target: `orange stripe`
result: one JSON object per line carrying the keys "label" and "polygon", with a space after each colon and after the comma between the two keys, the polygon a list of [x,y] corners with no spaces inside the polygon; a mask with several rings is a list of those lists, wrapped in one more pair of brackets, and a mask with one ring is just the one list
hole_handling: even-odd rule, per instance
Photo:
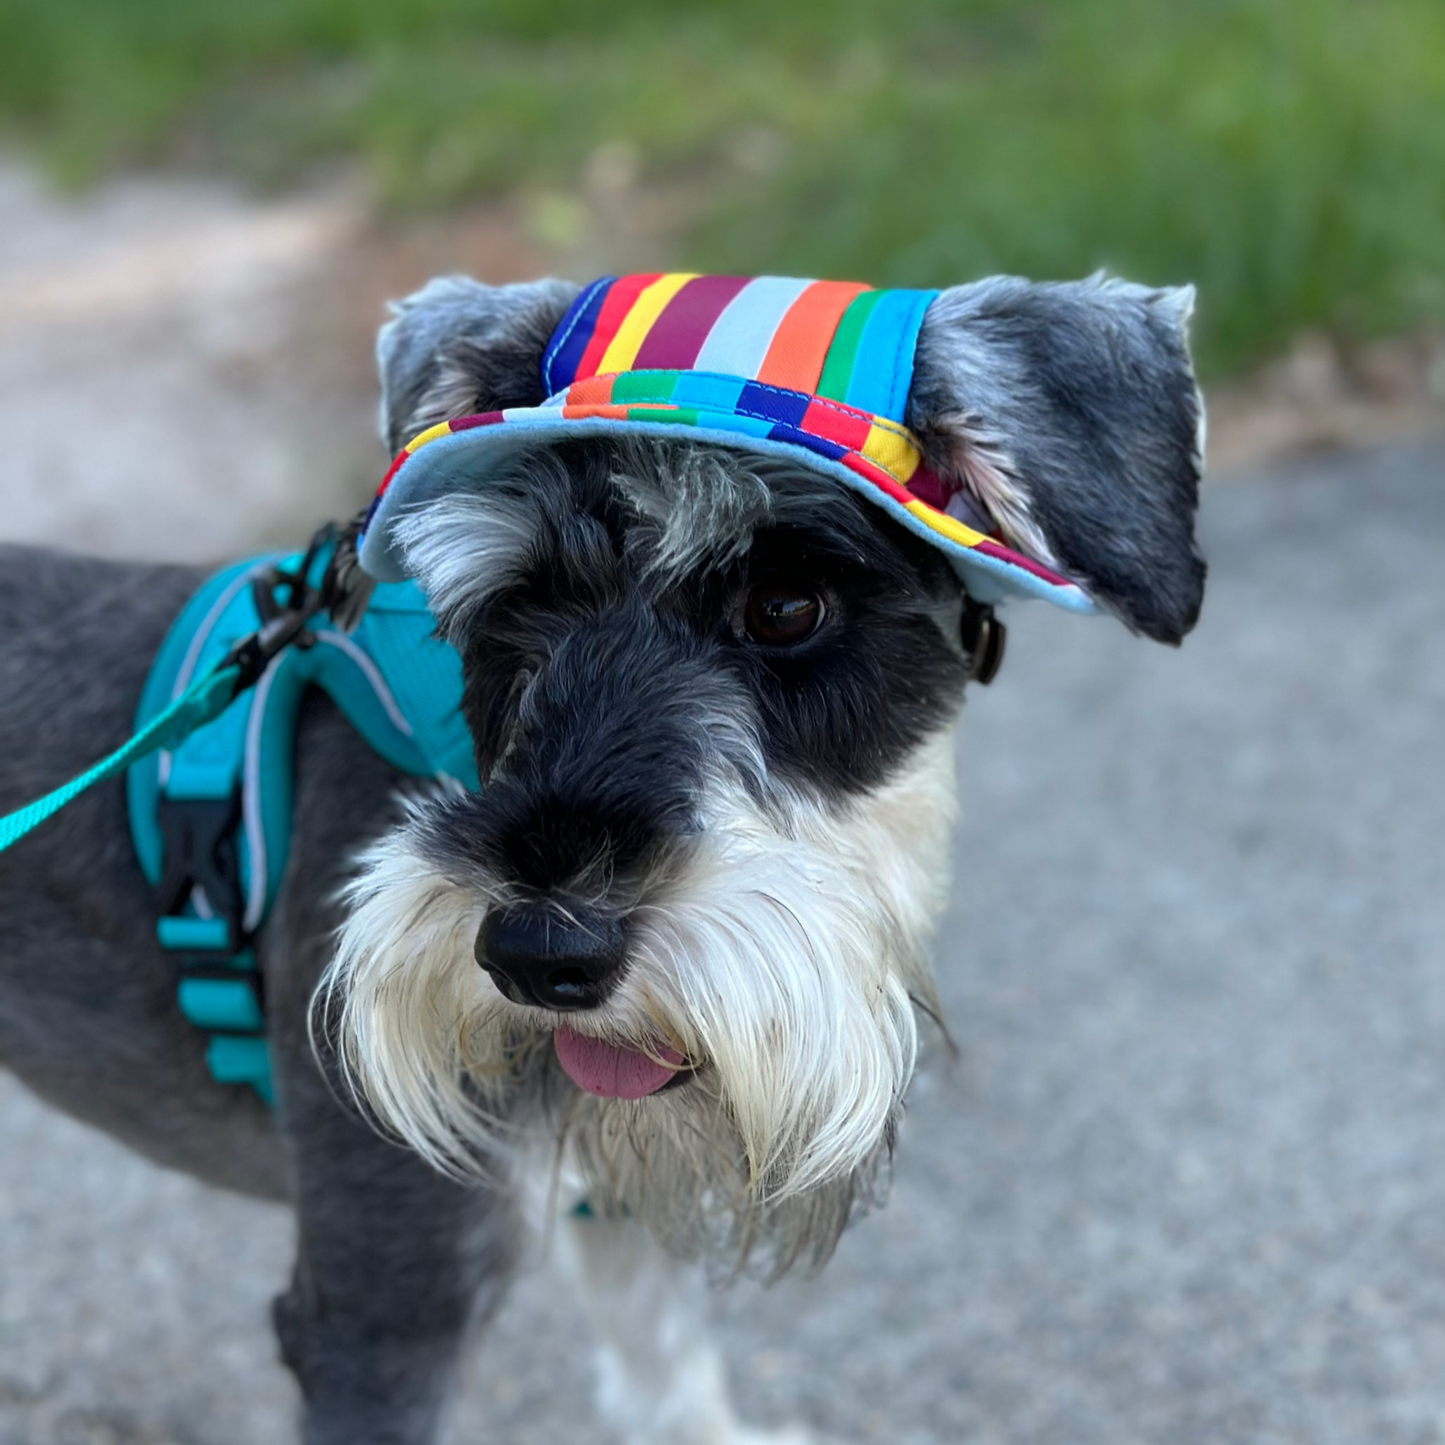
{"label": "orange stripe", "polygon": [[615,378],[611,375],[588,377],[573,383],[569,388],[566,395],[566,405],[584,405],[610,402],[613,382]]}
{"label": "orange stripe", "polygon": [[667,413],[675,413],[681,409],[675,404],[632,401],[624,404],[601,403],[565,404],[559,409],[564,420],[592,419],[599,418],[625,421],[638,419],[632,414],[639,411],[654,410]]}
{"label": "orange stripe", "polygon": [[807,392],[815,392],[828,350],[843,312],[856,296],[871,288],[859,283],[817,281],[802,292],[784,315],[770,344],[757,378],[761,382]]}
{"label": "orange stripe", "polygon": [[598,417],[626,421],[628,408],[623,405],[613,405],[605,403],[590,403],[575,405],[568,403],[561,408],[562,418],[568,420],[594,418]]}

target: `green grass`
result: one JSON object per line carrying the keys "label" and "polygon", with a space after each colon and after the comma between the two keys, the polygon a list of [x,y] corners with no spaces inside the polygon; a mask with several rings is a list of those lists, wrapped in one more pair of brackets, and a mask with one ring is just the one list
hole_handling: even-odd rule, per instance
{"label": "green grass", "polygon": [[1325,327],[1349,339],[1445,321],[1445,6],[1438,0],[1054,0],[892,0],[888,3],[728,0],[688,12],[655,0],[617,0],[608,8],[560,0],[42,0],[0,0],[0,125],[74,184],[128,163],[204,163],[278,185],[335,156],[360,159],[387,205],[428,208],[523,189],[556,209],[603,147],[635,156],[645,179],[687,189],[693,215],[680,258],[696,268],[851,276],[892,284],[943,284],[995,270],[1070,277],[1102,265],[1149,282],[1195,280],[1201,287],[1200,359],[1217,376],[1284,346],[1303,327]]}

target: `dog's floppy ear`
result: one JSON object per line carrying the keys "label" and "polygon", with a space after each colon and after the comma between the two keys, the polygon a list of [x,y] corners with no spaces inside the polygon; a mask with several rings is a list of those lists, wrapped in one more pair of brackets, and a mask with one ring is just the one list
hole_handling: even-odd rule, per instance
{"label": "dog's floppy ear", "polygon": [[420,431],[438,422],[480,412],[539,405],[544,399],[540,364],[548,342],[579,288],[575,284],[557,280],[492,287],[462,276],[438,277],[403,301],[390,303],[394,318],[381,327],[376,345],[381,387],[380,426],[383,441],[394,454]]}
{"label": "dog's floppy ear", "polygon": [[929,305],[919,336],[907,417],[934,471],[960,484],[1014,547],[1070,575],[1130,627],[1161,641],[1176,643],[1195,625],[1201,603],[1206,569],[1195,547],[1193,528],[1202,463],[1203,411],[1184,332],[1193,304],[1193,288],[1157,290],[1099,276],[1083,282],[1038,284],[1007,276],[945,290]]}

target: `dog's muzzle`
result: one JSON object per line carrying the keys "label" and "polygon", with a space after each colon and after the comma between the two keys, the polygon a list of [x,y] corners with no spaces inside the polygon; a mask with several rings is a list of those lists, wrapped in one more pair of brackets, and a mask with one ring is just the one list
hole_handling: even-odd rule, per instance
{"label": "dog's muzzle", "polygon": [[495,908],[488,913],[477,935],[474,955],[504,995],[512,1001],[556,1011],[576,1011],[600,1006],[620,977],[624,962],[624,930],[621,920],[590,908],[575,906],[563,911],[553,905],[542,903]]}

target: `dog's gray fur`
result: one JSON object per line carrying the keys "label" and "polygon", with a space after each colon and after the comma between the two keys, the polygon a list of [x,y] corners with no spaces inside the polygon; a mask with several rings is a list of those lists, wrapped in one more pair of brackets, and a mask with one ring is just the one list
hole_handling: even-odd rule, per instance
{"label": "dog's gray fur", "polygon": [[[229,1189],[294,1203],[300,1231],[295,1277],[275,1308],[283,1355],[303,1386],[307,1445],[424,1445],[432,1439],[467,1324],[495,1308],[517,1257],[523,1227],[507,1164],[499,1159],[486,1187],[456,1182],[378,1136],[350,1107],[326,1026],[319,1061],[307,1034],[311,1003],[345,920],[342,890],[363,847],[397,835],[399,778],[371,753],[322,696],[302,705],[291,857],[279,900],[258,942],[278,1093],[274,1116],[247,1091],[215,1085],[204,1066],[204,1041],[176,1009],[174,963],[155,943],[152,899],[133,854],[120,782],[99,786],[0,859],[0,1059],[42,1097],[160,1162]],[[924,324],[910,416],[933,460],[1018,543],[1054,558],[1140,631],[1175,641],[1194,620],[1203,573],[1192,544],[1199,414],[1181,332],[1188,298],[1109,282],[1038,288],[1007,279],[943,293]],[[0,810],[12,810],[79,772],[128,734],[144,679],[164,632],[204,576],[198,570],[115,564],[8,546],[0,549]],[[717,539],[719,515],[760,526],[780,511],[872,528],[867,504],[758,466],[662,448],[609,453],[590,483],[586,452],[537,473],[535,526],[552,527],[563,560],[602,534],[567,519],[571,489],[620,490],[629,541],[599,561],[617,616],[591,615],[585,604],[565,624],[600,636],[617,621],[620,653],[646,628],[705,670],[714,641],[689,642],[671,613],[659,625],[651,609]],[[576,289],[559,282],[497,289],[451,278],[404,302],[380,337],[384,438],[393,447],[443,417],[541,401],[539,354]],[[812,743],[774,750],[750,787],[857,800],[879,789],[925,733],[939,741],[939,709],[956,708],[963,670],[957,642],[937,643],[958,602],[944,606],[938,555],[899,532],[889,566],[916,591],[892,619],[929,649],[932,681],[891,687],[892,748],[832,756],[828,715],[812,723]],[[524,708],[554,732],[589,704],[543,656],[558,619],[541,618]],[[485,789],[472,800],[429,803],[423,845],[446,852],[448,836],[488,842]],[[591,787],[659,762],[639,753],[651,732],[642,714],[617,729],[608,773],[575,751],[567,765]],[[649,676],[629,680],[574,646],[571,685],[645,714]],[[489,594],[457,574],[439,596],[464,652]],[[842,1215],[789,1248],[825,1256]],[[867,713],[869,673],[828,695]],[[682,523],[663,497],[671,474],[691,497]],[[498,738],[526,739],[522,711],[498,721]],[[694,708],[678,720],[705,744],[711,723]],[[481,758],[483,780],[505,771],[506,751]],[[747,700],[740,673],[718,673],[729,696]],[[441,532],[425,544],[436,568],[447,544]],[[832,1181],[845,1214],[852,1184]],[[878,1143],[885,1156],[895,1116],[889,1114]],[[866,1188],[881,1154],[859,1166]],[[486,702],[469,693],[469,722]],[[704,1359],[695,1378],[717,1376]]]}
{"label": "dog's gray fur", "polygon": [[1178,643],[1198,619],[1206,569],[1193,543],[1193,522],[1203,461],[1203,406],[1193,377],[1184,329],[1193,305],[1193,289],[1158,290],[1100,277],[1079,283],[1035,284],[1011,276],[945,290],[931,305],[921,331],[907,417],[935,470],[958,477],[1017,547],[1060,568],[1134,629],[1160,641]]}
{"label": "dog's gray fur", "polygon": [[538,405],[545,400],[539,363],[544,349],[578,289],[574,284],[555,280],[501,287],[484,286],[466,277],[439,277],[404,301],[393,304],[393,320],[381,328],[376,348],[381,386],[380,427],[383,441],[394,454],[413,436],[436,422],[483,411]]}

